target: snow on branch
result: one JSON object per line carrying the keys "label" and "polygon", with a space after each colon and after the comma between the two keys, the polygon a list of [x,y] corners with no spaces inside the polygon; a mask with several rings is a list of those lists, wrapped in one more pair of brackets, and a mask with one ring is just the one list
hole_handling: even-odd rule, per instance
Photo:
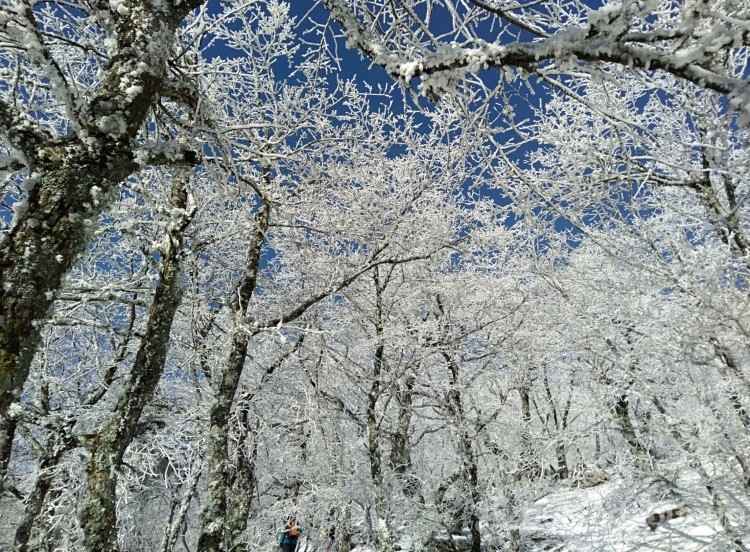
{"label": "snow on branch", "polygon": [[[353,4],[340,0],[323,0],[331,15],[343,28],[349,43],[401,82],[408,83],[415,78],[421,79],[420,91],[432,99],[453,92],[457,83],[466,76],[490,68],[521,67],[530,72],[544,72],[551,62],[557,67],[580,70],[591,64],[610,63],[629,69],[660,70],[703,88],[728,96],[738,105],[746,104],[748,88],[744,66],[749,41],[750,23],[705,2],[675,3],[668,9],[658,10],[654,2],[628,2],[608,3],[597,10],[578,8],[567,13],[554,13],[552,9],[513,6],[506,9],[503,3],[472,0],[473,10],[468,10],[462,3],[449,0],[430,4],[414,0],[403,3],[405,7],[379,10],[380,1],[361,1]],[[453,18],[451,30],[438,35],[432,30],[440,16],[432,12],[440,10]],[[492,31],[477,21],[493,19]],[[417,13],[428,14],[420,18]]]}
{"label": "snow on branch", "polygon": [[46,142],[50,141],[52,137],[32,119],[26,114],[19,111],[9,104],[0,97],[0,133],[7,137],[8,141],[25,156],[29,156],[33,155],[33,149]]}

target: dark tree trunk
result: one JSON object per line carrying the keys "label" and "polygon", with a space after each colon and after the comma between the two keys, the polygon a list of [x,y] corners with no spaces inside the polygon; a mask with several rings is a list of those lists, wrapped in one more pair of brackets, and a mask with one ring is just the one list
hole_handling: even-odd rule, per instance
{"label": "dark tree trunk", "polygon": [[65,452],[72,447],[66,446],[51,446],[46,449],[45,454],[39,464],[37,480],[31,493],[27,498],[23,516],[15,531],[14,552],[27,552],[29,548],[29,542],[35,522],[43,510],[52,482],[52,474],[50,470],[57,465]]}
{"label": "dark tree trunk", "polygon": [[229,486],[230,472],[228,444],[228,427],[232,404],[239,383],[247,352],[248,337],[244,330],[237,328],[233,337],[227,365],[220,378],[215,399],[210,411],[206,453],[207,459],[207,479],[208,485],[201,517],[201,533],[198,544],[198,552],[222,552],[226,550],[225,541],[225,529],[227,522],[227,491]]}
{"label": "dark tree trunk", "polygon": [[250,430],[250,408],[246,405],[239,416],[243,421],[244,425],[237,447],[236,459],[234,463],[230,487],[227,522],[229,545],[230,550],[238,552],[246,552],[246,547],[240,544],[239,540],[246,527],[253,496],[257,483],[255,469],[257,454],[257,443],[256,438],[258,427],[256,422],[255,432]]}
{"label": "dark tree trunk", "polygon": [[5,482],[8,466],[11,456],[13,441],[16,429],[16,420],[0,414],[0,492],[2,492]]}
{"label": "dark tree trunk", "polygon": [[396,429],[394,433],[390,459],[392,469],[400,478],[403,493],[410,498],[418,497],[420,502],[424,502],[419,481],[412,474],[411,447],[409,432],[413,410],[413,391],[415,380],[415,375],[410,373],[405,376],[405,380],[400,385],[398,396],[398,420]]}
{"label": "dark tree trunk", "polygon": [[471,552],[481,552],[481,535],[479,531],[479,519],[477,511],[481,497],[479,490],[478,475],[478,467],[473,446],[473,440],[467,424],[461,395],[459,365],[447,352],[443,351],[442,355],[448,365],[451,377],[449,395],[450,404],[449,408],[457,425],[459,435],[458,442],[458,449],[462,464],[462,478],[468,488],[470,502],[467,506],[469,511],[469,527],[472,537]]}
{"label": "dark tree trunk", "polygon": [[[461,510],[469,510],[469,529],[471,533],[471,552],[481,552],[481,535],[479,529],[479,518],[477,512],[481,498],[479,487],[479,477],[477,459],[474,450],[473,438],[463,404],[459,361],[454,358],[449,351],[448,329],[444,322],[442,323],[444,335],[435,342],[440,348],[440,354],[446,363],[449,373],[449,384],[447,408],[455,424],[458,435],[457,449],[462,465],[459,477],[468,491],[468,501]],[[436,299],[438,313],[437,318],[442,321],[445,316],[443,305],[439,294]]]}
{"label": "dark tree trunk", "polygon": [[368,435],[368,453],[371,477],[375,495],[375,505],[377,540],[378,550],[385,552],[392,550],[394,543],[390,524],[387,492],[383,476],[382,455],[380,447],[380,430],[377,412],[377,404],[382,392],[382,379],[385,366],[385,346],[382,340],[384,328],[383,311],[383,293],[387,284],[387,277],[383,283],[377,266],[373,270],[373,276],[375,288],[375,301],[374,324],[376,344],[374,353],[372,377],[367,399],[366,424]]}
{"label": "dark tree trunk", "polygon": [[561,479],[566,479],[569,475],[569,469],[567,463],[567,456],[566,445],[561,435],[567,428],[572,395],[572,389],[563,408],[562,416],[559,415],[547,374],[547,365],[542,366],[542,379],[548,404],[551,410],[555,433],[553,437],[555,441],[555,450],[557,463],[556,472],[557,476]]}
{"label": "dark tree trunk", "polygon": [[243,369],[247,353],[248,343],[248,335],[243,327],[248,303],[252,297],[257,280],[261,254],[270,217],[270,206],[263,200],[256,216],[256,226],[248,248],[245,270],[241,280],[236,287],[237,291],[230,301],[234,314],[234,329],[227,363],[218,380],[216,387],[216,394],[210,411],[206,450],[207,462],[207,490],[201,516],[201,532],[198,543],[198,552],[222,552],[226,551],[227,500],[230,478],[228,439],[228,425],[232,407]]}
{"label": "dark tree trunk", "polygon": [[174,207],[183,213],[181,219],[170,226],[168,233],[169,238],[160,273],[160,281],[156,288],[148,319],[146,330],[137,353],[126,387],[114,411],[99,434],[93,439],[90,450],[91,455],[87,469],[87,484],[85,494],[78,510],[78,516],[83,530],[86,549],[92,552],[114,552],[118,550],[116,504],[116,474],[120,468],[125,451],[137,434],[142,411],[150,400],[160,380],[167,354],[172,323],[183,293],[181,266],[183,233],[190,221],[191,215],[186,211],[188,197],[186,179],[176,175],[173,180],[171,199]]}
{"label": "dark tree trunk", "polygon": [[521,421],[522,425],[521,432],[521,468],[518,474],[519,477],[525,477],[529,479],[537,479],[541,474],[538,460],[535,456],[535,453],[531,437],[531,421],[530,396],[529,389],[525,384],[518,388],[521,401]]}
{"label": "dark tree trunk", "polygon": [[629,411],[629,400],[627,394],[623,394],[617,397],[614,407],[615,415],[622,435],[628,445],[632,455],[638,460],[646,456],[646,451],[640,443],[637,436],[636,431],[631,419]]}

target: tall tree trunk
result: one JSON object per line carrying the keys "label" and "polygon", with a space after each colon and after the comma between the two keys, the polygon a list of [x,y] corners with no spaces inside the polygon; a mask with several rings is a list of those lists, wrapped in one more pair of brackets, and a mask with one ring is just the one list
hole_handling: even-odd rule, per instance
{"label": "tall tree trunk", "polygon": [[266,200],[261,200],[260,208],[256,214],[255,229],[248,248],[244,273],[230,302],[234,314],[232,339],[228,359],[215,388],[215,396],[210,410],[206,452],[207,462],[207,490],[201,514],[201,532],[198,543],[198,552],[222,552],[226,551],[225,529],[227,521],[227,494],[230,480],[228,438],[228,425],[232,407],[246,358],[249,338],[244,326],[247,307],[256,286],[261,255],[270,218],[270,208]]}
{"label": "tall tree trunk", "polygon": [[226,550],[225,531],[227,520],[227,494],[230,471],[228,445],[228,431],[231,409],[246,357],[248,344],[248,337],[244,330],[237,327],[234,333],[226,366],[220,377],[209,417],[209,428],[206,447],[207,473],[208,486],[201,515],[201,533],[198,544],[198,552],[217,552]]}
{"label": "tall tree trunk", "polygon": [[[466,505],[469,512],[469,527],[471,534],[471,552],[480,552],[481,546],[481,535],[479,529],[478,509],[481,498],[478,479],[478,466],[473,443],[474,439],[469,429],[468,420],[464,409],[462,397],[462,388],[458,361],[446,350],[449,345],[447,324],[442,323],[445,334],[436,344],[441,347],[440,353],[447,365],[449,373],[448,409],[455,423],[458,434],[458,453],[462,464],[461,477],[469,492],[469,499],[470,503]],[[443,321],[446,315],[439,294],[436,299],[439,320]]]}
{"label": "tall tree trunk", "polygon": [[8,416],[0,414],[0,492],[3,491],[7,474],[8,466],[11,456],[13,441],[16,429],[16,421]]}
{"label": "tall tree trunk", "polygon": [[352,543],[352,534],[351,529],[352,525],[351,516],[351,506],[347,503],[344,507],[340,515],[335,518],[336,522],[336,529],[334,546],[331,550],[331,552],[348,552],[353,548]]}
{"label": "tall tree trunk", "polygon": [[541,474],[538,460],[535,456],[534,449],[531,438],[531,423],[530,394],[528,384],[522,384],[518,389],[521,401],[521,467],[518,474],[519,478],[537,479]]}
{"label": "tall tree trunk", "polygon": [[607,383],[616,387],[616,394],[613,409],[616,421],[619,427],[620,432],[627,444],[637,466],[644,467],[648,454],[646,450],[640,442],[630,414],[628,393],[639,377],[638,360],[632,358],[634,344],[635,326],[631,323],[626,323],[622,331],[627,347],[626,351],[621,351],[619,346],[607,339],[608,344],[617,357],[620,357],[625,364],[623,368],[627,371],[629,380],[625,385],[617,384],[608,378]]}
{"label": "tall tree trunk", "polygon": [[409,430],[413,413],[413,390],[416,378],[413,373],[409,373],[401,383],[398,393],[398,418],[396,430],[394,434],[390,457],[391,469],[400,476],[402,491],[407,497],[412,498],[418,497],[420,502],[424,502],[419,482],[412,473],[411,446],[409,435]]}
{"label": "tall tree trunk", "polygon": [[457,425],[458,435],[458,450],[462,466],[462,478],[468,488],[470,501],[468,505],[469,515],[469,527],[471,534],[471,552],[480,552],[481,546],[481,535],[479,529],[479,519],[477,511],[481,498],[478,481],[478,466],[474,452],[472,435],[469,430],[461,396],[460,377],[458,364],[446,351],[442,351],[442,355],[448,366],[451,378],[449,394],[450,410]]}
{"label": "tall tree trunk", "polygon": [[548,404],[551,410],[552,418],[554,424],[555,434],[553,438],[555,442],[555,451],[557,463],[556,471],[557,475],[560,479],[566,479],[569,475],[569,469],[567,463],[567,454],[565,442],[560,434],[567,429],[569,412],[572,398],[572,388],[563,408],[562,416],[559,415],[556,403],[555,403],[548,377],[546,363],[542,368],[542,379]]}
{"label": "tall tree trunk", "polygon": [[616,397],[614,409],[616,419],[623,437],[628,445],[631,453],[635,459],[639,462],[646,457],[647,453],[639,441],[633,424],[630,416],[628,395],[624,393]]}
{"label": "tall tree trunk", "polygon": [[390,525],[390,514],[388,504],[388,496],[383,475],[382,456],[380,445],[380,427],[377,414],[377,404],[382,392],[382,381],[385,358],[385,345],[383,341],[383,334],[384,328],[382,296],[385,289],[386,283],[381,281],[377,265],[373,270],[373,276],[375,287],[375,303],[374,322],[376,343],[373,362],[372,379],[367,399],[366,422],[368,437],[368,452],[371,477],[375,495],[375,504],[377,540],[378,551],[387,552],[393,550],[394,540]]}
{"label": "tall tree trunk", "polygon": [[181,265],[184,231],[191,219],[192,214],[188,212],[187,175],[175,175],[172,182],[171,203],[182,215],[170,224],[166,250],[164,251],[159,283],[156,288],[149,313],[146,330],[138,351],[124,391],[114,411],[100,432],[92,441],[87,469],[87,482],[85,494],[78,510],[78,515],[84,534],[85,547],[91,552],[113,552],[118,551],[116,505],[116,474],[120,468],[125,451],[138,433],[138,426],[143,409],[151,399],[161,377],[168,350],[172,323],[183,293]]}
{"label": "tall tree trunk", "polygon": [[287,358],[298,351],[305,339],[302,332],[293,347],[285,352],[272,364],[266,368],[256,391],[247,394],[238,401],[238,417],[241,421],[240,438],[237,445],[237,455],[230,471],[227,512],[227,520],[225,529],[227,533],[228,549],[237,552],[241,552],[247,549],[239,540],[246,528],[252,503],[252,497],[257,488],[257,480],[256,471],[258,436],[260,429],[260,419],[255,420],[254,429],[251,429],[251,405],[257,389],[261,389],[268,380]]}
{"label": "tall tree trunk", "polygon": [[[167,73],[167,60],[172,51],[169,47],[153,48],[153,44],[173,44],[180,21],[203,0],[159,4],[159,8],[141,0],[135,0],[128,13],[114,19],[118,54],[111,59],[98,92],[88,105],[80,109],[73,127],[80,125],[85,131],[61,141],[34,127],[29,118],[17,113],[12,106],[0,100],[0,130],[14,148],[22,152],[34,174],[34,185],[30,187],[25,211],[21,212],[10,231],[0,243],[0,482],[5,478],[15,425],[6,419],[10,405],[20,395],[39,341],[41,329],[64,277],[85,250],[94,221],[114,201],[116,185],[139,168],[134,160],[132,140],[140,129],[150,109],[161,96]],[[29,33],[35,33],[44,49],[44,37],[37,31],[34,12],[30,9],[19,20]],[[128,93],[121,85],[129,82]],[[65,89],[72,98],[76,91]]]}
{"label": "tall tree trunk", "polygon": [[507,502],[506,517],[509,528],[509,536],[510,536],[508,552],[521,552],[521,535],[519,526],[520,518],[514,487],[519,483],[515,481],[509,485],[509,489],[507,493]]}
{"label": "tall tree trunk", "polygon": [[236,459],[234,463],[230,487],[227,521],[228,540],[230,550],[238,552],[246,552],[246,547],[238,542],[246,528],[253,494],[257,484],[255,468],[257,457],[257,438],[259,421],[256,422],[254,432],[250,428],[250,409],[247,404],[242,410],[239,417],[243,420],[243,426],[237,448]]}

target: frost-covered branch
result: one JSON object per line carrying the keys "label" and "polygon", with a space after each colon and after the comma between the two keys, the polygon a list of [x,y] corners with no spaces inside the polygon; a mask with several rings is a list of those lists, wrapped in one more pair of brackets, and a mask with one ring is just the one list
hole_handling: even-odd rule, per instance
{"label": "frost-covered branch", "polygon": [[[333,18],[341,24],[349,42],[400,82],[408,83],[414,78],[421,79],[420,89],[431,97],[454,91],[456,84],[467,74],[479,75],[484,69],[518,67],[530,72],[545,73],[552,63],[558,67],[588,71],[587,66],[603,63],[615,64],[626,69],[660,70],[700,87],[728,96],[739,106],[746,104],[747,80],[741,71],[748,47],[750,23],[701,0],[687,3],[675,2],[660,10],[648,3],[630,1],[606,3],[596,10],[577,5],[524,7],[516,5],[472,0],[473,10],[454,0],[435,2],[411,0],[389,10],[380,10],[383,0],[362,0],[353,4],[342,0],[322,0]],[[451,13],[452,27],[442,33],[440,42],[435,45],[431,30],[441,16],[447,18]],[[492,31],[482,24],[482,13],[496,21]],[[418,18],[413,14],[425,12],[429,15]]]}
{"label": "frost-covered branch", "polygon": [[[30,117],[7,103],[0,97],[0,133],[7,137],[10,144],[19,150],[24,157],[33,159],[37,156],[36,149],[52,140],[52,137]],[[16,161],[11,164],[16,167]]]}

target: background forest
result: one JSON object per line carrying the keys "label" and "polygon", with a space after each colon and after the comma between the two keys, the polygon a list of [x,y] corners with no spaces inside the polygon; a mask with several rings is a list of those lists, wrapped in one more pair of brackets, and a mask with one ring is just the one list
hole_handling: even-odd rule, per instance
{"label": "background forest", "polygon": [[750,121],[750,3],[746,0],[292,0],[1,0],[0,22],[0,551],[272,551],[287,516],[297,515],[305,531],[297,550],[324,551],[330,526],[337,527],[330,551],[747,550],[750,546],[750,230],[748,132]]}

